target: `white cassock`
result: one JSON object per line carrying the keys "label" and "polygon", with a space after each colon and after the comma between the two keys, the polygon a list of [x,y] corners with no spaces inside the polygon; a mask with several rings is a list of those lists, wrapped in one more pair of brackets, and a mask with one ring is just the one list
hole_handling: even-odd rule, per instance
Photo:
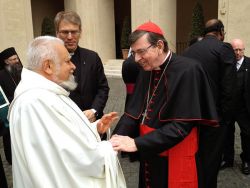
{"label": "white cassock", "polygon": [[15,98],[10,106],[9,117],[12,147],[13,188],[121,188],[126,187],[124,177],[118,161],[117,155],[108,141],[101,141],[96,128],[96,123],[91,124],[83,113],[72,100],[68,97],[69,93],[64,89],[55,83],[48,80],[44,77],[34,72],[24,68],[22,72],[22,79],[15,92]]}

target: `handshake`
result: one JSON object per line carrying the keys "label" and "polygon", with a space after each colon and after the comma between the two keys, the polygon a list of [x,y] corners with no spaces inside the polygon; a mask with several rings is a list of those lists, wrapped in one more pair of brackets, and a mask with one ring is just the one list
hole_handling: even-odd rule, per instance
{"label": "handshake", "polygon": [[[115,135],[113,135],[109,141],[112,145],[114,150],[117,151],[133,152],[137,151],[137,147],[136,147],[134,139],[131,138],[127,136]],[[116,112],[110,112],[110,113],[103,115],[103,116],[97,123],[97,130],[99,134],[104,134],[111,126],[114,121],[118,119],[118,113]]]}

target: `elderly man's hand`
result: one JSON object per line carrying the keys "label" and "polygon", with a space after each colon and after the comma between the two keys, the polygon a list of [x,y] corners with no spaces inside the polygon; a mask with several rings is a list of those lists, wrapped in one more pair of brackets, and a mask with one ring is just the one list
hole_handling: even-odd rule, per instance
{"label": "elderly man's hand", "polygon": [[134,139],[131,138],[127,136],[115,135],[113,135],[111,139],[108,141],[110,141],[112,145],[114,150],[117,151],[133,152],[137,151],[137,147],[136,147]]}
{"label": "elderly man's hand", "polygon": [[116,112],[111,112],[107,114],[104,114],[100,120],[98,121],[97,126],[97,130],[99,134],[104,134],[107,130],[108,129],[109,129],[114,121],[118,119],[118,113]]}
{"label": "elderly man's hand", "polygon": [[95,121],[96,119],[94,112],[90,109],[88,110],[83,111],[84,114],[88,119],[91,123]]}

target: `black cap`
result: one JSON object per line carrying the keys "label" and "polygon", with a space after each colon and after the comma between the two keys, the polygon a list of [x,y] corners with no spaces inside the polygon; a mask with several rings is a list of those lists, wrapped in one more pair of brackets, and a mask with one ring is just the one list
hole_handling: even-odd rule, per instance
{"label": "black cap", "polygon": [[8,48],[2,51],[1,53],[1,57],[2,61],[3,61],[14,55],[18,55],[17,54],[14,47],[9,47],[11,48]]}

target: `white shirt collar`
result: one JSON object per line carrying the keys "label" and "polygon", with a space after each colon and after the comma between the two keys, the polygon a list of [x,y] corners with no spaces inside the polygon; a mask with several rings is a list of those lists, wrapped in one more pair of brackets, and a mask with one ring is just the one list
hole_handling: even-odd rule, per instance
{"label": "white shirt collar", "polygon": [[237,69],[238,71],[241,66],[244,60],[244,56],[239,60],[238,60],[236,65]]}

